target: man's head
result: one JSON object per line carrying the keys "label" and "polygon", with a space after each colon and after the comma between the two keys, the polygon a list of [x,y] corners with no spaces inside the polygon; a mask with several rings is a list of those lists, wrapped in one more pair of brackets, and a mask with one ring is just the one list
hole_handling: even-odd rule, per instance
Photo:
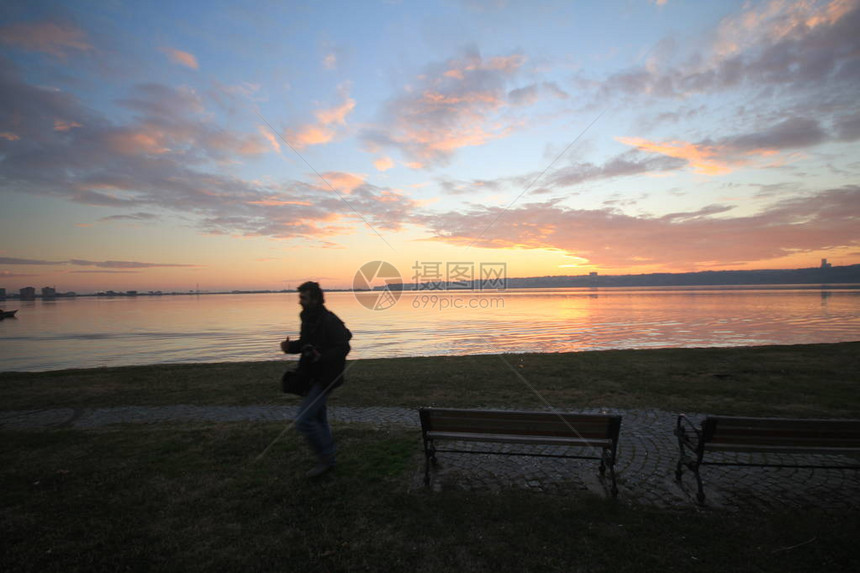
{"label": "man's head", "polygon": [[302,284],[298,288],[300,305],[305,309],[313,308],[324,304],[324,295],[322,290],[317,282],[308,281]]}

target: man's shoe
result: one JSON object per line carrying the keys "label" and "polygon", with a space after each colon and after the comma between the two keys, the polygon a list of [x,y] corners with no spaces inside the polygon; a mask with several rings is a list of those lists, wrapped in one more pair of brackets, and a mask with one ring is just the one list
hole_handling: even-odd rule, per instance
{"label": "man's shoe", "polygon": [[320,462],[313,468],[306,473],[306,477],[311,479],[320,477],[325,474],[334,469],[334,463],[326,463]]}

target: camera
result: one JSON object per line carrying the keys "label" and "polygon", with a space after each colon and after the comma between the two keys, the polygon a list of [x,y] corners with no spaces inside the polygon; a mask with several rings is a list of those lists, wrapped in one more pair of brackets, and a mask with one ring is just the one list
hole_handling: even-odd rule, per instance
{"label": "camera", "polygon": [[301,361],[307,361],[313,363],[319,358],[320,354],[319,350],[314,346],[310,344],[307,344],[301,348]]}

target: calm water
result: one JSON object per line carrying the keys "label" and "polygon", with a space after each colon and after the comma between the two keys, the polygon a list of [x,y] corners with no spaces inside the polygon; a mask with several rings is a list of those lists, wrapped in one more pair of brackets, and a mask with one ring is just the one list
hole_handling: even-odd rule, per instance
{"label": "calm water", "polygon": [[[836,290],[793,288],[744,288],[530,289],[493,294],[467,293],[404,293],[396,305],[385,310],[368,310],[350,293],[327,293],[327,305],[345,321],[354,334],[352,358],[516,352],[555,352],[623,348],[698,347],[860,341],[860,286]],[[81,298],[31,302],[5,301],[4,309],[19,308],[18,318],[0,321],[0,371],[33,371],[72,368],[163,363],[273,360],[282,358],[277,344],[285,335],[298,336],[297,294],[256,294],[114,298]]]}

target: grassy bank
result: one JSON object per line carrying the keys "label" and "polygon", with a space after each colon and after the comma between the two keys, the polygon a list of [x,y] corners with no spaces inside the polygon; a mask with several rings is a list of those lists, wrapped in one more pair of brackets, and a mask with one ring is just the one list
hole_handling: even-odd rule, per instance
{"label": "grassy bank", "polygon": [[[627,350],[552,354],[525,354],[359,360],[350,362],[346,384],[335,394],[333,404],[348,406],[383,406],[542,407],[549,403],[558,408],[607,407],[630,408],[661,408],[665,410],[754,415],[860,417],[860,402],[855,381],[860,370],[860,342],[838,344],[704,349]],[[278,394],[278,380],[287,362],[272,362],[169,365],[28,373],[0,372],[0,396],[3,409],[187,404],[232,405],[295,403],[295,399]]]}
{"label": "grassy bank", "polygon": [[784,513],[741,513],[656,510],[581,494],[564,497],[517,491],[486,493],[406,491],[417,467],[418,437],[407,431],[380,432],[356,426],[338,428],[341,456],[338,474],[310,484],[301,474],[313,462],[297,435],[290,433],[256,464],[254,460],[280,431],[281,425],[239,423],[161,427],[139,426],[89,432],[65,431],[21,433],[4,432],[0,454],[0,483],[3,499],[0,535],[5,542],[0,561],[2,571],[106,571],[129,570],[188,571],[223,570],[324,571],[637,571],[849,571],[856,565],[855,534],[860,523],[856,514]]}

